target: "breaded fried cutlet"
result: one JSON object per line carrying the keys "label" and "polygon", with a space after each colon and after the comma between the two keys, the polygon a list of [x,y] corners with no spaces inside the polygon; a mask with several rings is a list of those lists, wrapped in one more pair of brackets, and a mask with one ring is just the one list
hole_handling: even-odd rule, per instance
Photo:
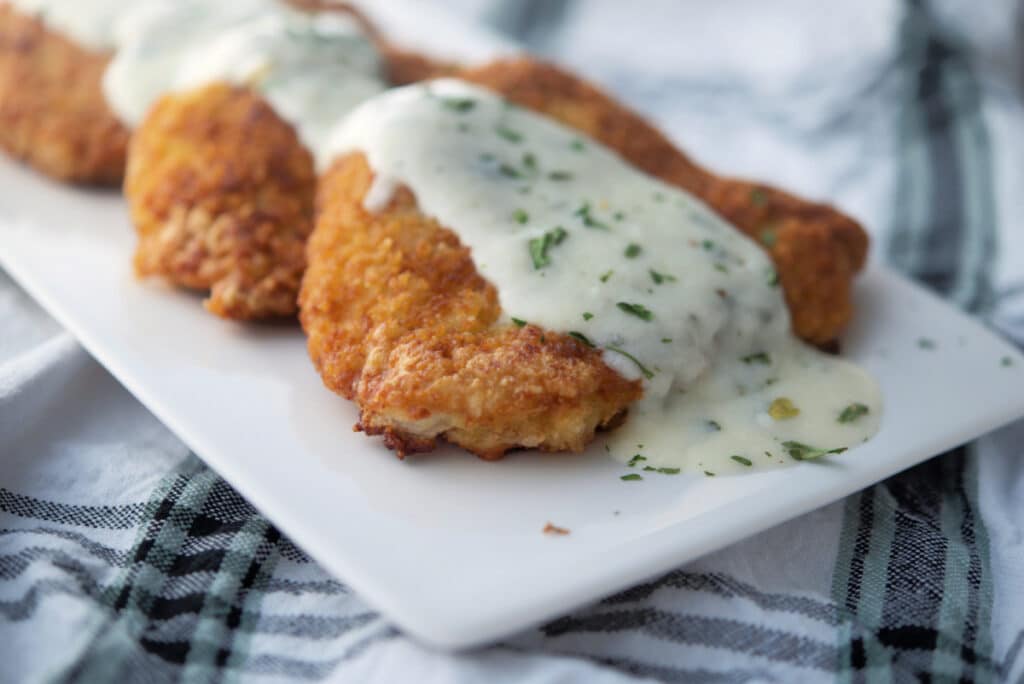
{"label": "breaded fried cutlet", "polygon": [[[353,153],[336,160],[321,179],[317,197],[317,220],[307,248],[308,267],[300,295],[300,316],[312,360],[327,387],[359,404],[359,430],[384,436],[386,445],[400,455],[433,449],[439,439],[449,441],[489,460],[517,447],[556,451],[580,451],[598,430],[613,425],[643,392],[639,381],[629,381],[604,364],[600,353],[577,339],[531,326],[501,325],[497,292],[478,272],[470,254],[455,234],[422,212],[408,188],[400,187],[385,208],[369,212],[362,203],[375,177],[363,154]],[[516,104],[550,116],[595,138],[641,169],[694,194],[761,243],[776,262],[796,335],[816,345],[834,340],[851,316],[850,282],[865,260],[868,239],[857,223],[829,207],[804,201],[764,185],[720,178],[697,166],[643,119],[586,82],[548,65],[521,58],[463,71],[457,76],[496,92]]]}
{"label": "breaded fried cutlet", "polygon": [[362,154],[353,155],[336,163],[322,176],[318,192],[319,220],[308,247],[310,265],[303,282],[300,315],[313,360],[328,388],[360,404],[360,430],[384,436],[385,443],[401,455],[433,449],[439,435],[485,458],[498,458],[511,447],[528,447],[548,451],[581,451],[599,427],[611,425],[630,403],[641,396],[640,382],[627,380],[603,363],[600,352],[568,336],[544,331],[537,327],[494,326],[501,312],[495,289],[478,274],[469,251],[452,232],[422,214],[408,189],[400,190],[384,210],[370,214],[361,205],[374,177]]}
{"label": "breaded fried cutlet", "polygon": [[852,280],[865,264],[869,236],[857,222],[832,207],[799,198],[764,184],[718,176],[697,165],[643,118],[591,84],[552,65],[525,58],[499,61],[459,72],[457,77],[495,91],[510,101],[546,115],[582,132],[611,148],[642,171],[681,188],[702,199],[720,215],[763,246],[775,262],[797,336],[812,344],[825,345],[834,341],[853,316]]}
{"label": "breaded fried cutlet", "polygon": [[305,265],[304,246],[311,227],[316,178],[312,156],[299,140],[294,130],[263,99],[248,89],[216,84],[185,94],[166,96],[157,102],[132,138],[125,187],[139,241],[133,264],[139,276],[158,274],[182,287],[210,291],[204,306],[220,316],[242,320],[293,315],[296,310],[296,294]]}
{"label": "breaded fried cutlet", "polygon": [[55,179],[81,184],[118,185],[123,178],[128,132],[109,109],[99,83],[111,55],[90,50],[47,28],[40,19],[19,14],[7,4],[0,1],[0,148]]}

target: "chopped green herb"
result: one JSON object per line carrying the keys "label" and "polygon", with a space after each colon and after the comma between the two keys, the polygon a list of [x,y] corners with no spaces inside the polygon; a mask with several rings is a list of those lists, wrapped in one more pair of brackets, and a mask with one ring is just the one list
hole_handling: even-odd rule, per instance
{"label": "chopped green herb", "polygon": [[661,273],[651,269],[649,273],[654,283],[659,285],[668,282],[676,282],[677,278],[673,275]]}
{"label": "chopped green herb", "polygon": [[669,344],[673,342],[672,338],[662,338],[661,341],[661,343],[665,344]]}
{"label": "chopped green herb", "polygon": [[645,367],[638,359],[627,352],[615,346],[607,346],[605,349],[621,355],[632,361],[647,379],[652,379],[655,374]]}
{"label": "chopped green herb", "polygon": [[755,206],[761,207],[766,205],[768,201],[767,193],[762,189],[756,188],[751,191],[750,198],[751,203]]}
{"label": "chopped green herb", "polygon": [[929,338],[923,337],[918,339],[917,343],[918,347],[922,349],[929,350],[935,349],[936,345],[934,341]]}
{"label": "chopped green herb", "polygon": [[753,464],[751,460],[747,458],[740,455],[731,455],[730,458],[736,462],[747,467],[751,467]]}
{"label": "chopped green herb", "polygon": [[719,271],[724,273],[728,273],[728,269],[725,264],[718,262],[714,263],[714,268]]}
{"label": "chopped green herb", "polygon": [[624,255],[628,258],[634,258],[640,255],[642,251],[641,245],[635,243],[631,243],[625,248]]}
{"label": "chopped green herb", "polygon": [[775,245],[777,238],[775,229],[771,227],[765,227],[760,232],[760,240],[766,247],[770,248]]}
{"label": "chopped green herb", "polygon": [[768,409],[768,414],[775,420],[786,420],[794,418],[800,414],[800,411],[790,399],[785,397],[779,397],[772,401]]}
{"label": "chopped green herb", "polygon": [[511,320],[514,325],[521,328],[527,325],[527,323],[525,320],[513,317]]}
{"label": "chopped green herb", "polygon": [[499,167],[499,172],[508,177],[513,178],[519,178],[523,176],[520,171],[514,167],[506,163],[502,163]]}
{"label": "chopped green herb", "polygon": [[450,110],[461,113],[467,112],[473,109],[476,104],[476,100],[469,98],[442,98],[441,101],[444,107]]}
{"label": "chopped green herb", "polygon": [[657,472],[658,468],[651,466],[644,466],[643,470],[647,472]]}
{"label": "chopped green herb", "polygon": [[549,173],[548,176],[549,179],[555,181],[566,181],[571,180],[573,176],[570,172],[566,171],[557,170]]}
{"label": "chopped green herb", "polygon": [[779,277],[778,273],[774,268],[770,268],[768,272],[766,281],[769,286],[774,287],[779,285]]}
{"label": "chopped green herb", "polygon": [[635,467],[639,462],[648,460],[640,454],[635,454],[630,460],[627,464],[630,467]]}
{"label": "chopped green herb", "polygon": [[653,315],[652,312],[642,305],[637,303],[617,302],[617,307],[624,312],[642,319],[642,320],[649,321],[653,319]]}
{"label": "chopped green herb", "polygon": [[837,419],[839,423],[851,423],[870,412],[869,407],[861,403],[853,403],[844,408]]}
{"label": "chopped green herb", "polygon": [[706,476],[713,477],[715,476],[715,473],[705,470],[704,473]]}
{"label": "chopped green herb", "polygon": [[771,359],[770,355],[764,352],[758,352],[760,353],[751,354],[741,358],[742,361],[747,364],[755,364],[771,365]]}
{"label": "chopped green herb", "polygon": [[583,151],[585,148],[583,141],[575,139],[570,142],[570,148],[576,151]]}
{"label": "chopped green herb", "polygon": [[620,211],[616,211],[613,215],[614,220],[619,221],[623,220],[625,218],[625,214]]}
{"label": "chopped green herb", "polygon": [[714,420],[706,420],[706,424],[710,430],[715,431],[721,431],[721,424]]}
{"label": "chopped green herb", "polygon": [[621,476],[620,479],[624,481],[638,481],[643,479],[641,475],[636,473],[633,473]]}
{"label": "chopped green herb", "polygon": [[790,456],[796,460],[812,460],[830,454],[839,454],[847,451],[846,447],[825,450],[794,441],[786,441],[781,444],[787,451]]}
{"label": "chopped green herb", "polygon": [[515,210],[513,214],[513,218],[516,222],[520,224],[524,224],[528,222],[529,218],[528,213],[524,210],[520,208]]}
{"label": "chopped green herb", "polygon": [[569,331],[567,335],[576,339],[584,344],[589,347],[593,347],[595,346],[586,336],[581,333],[577,331]]}
{"label": "chopped green herb", "polygon": [[657,472],[668,475],[675,475],[680,472],[680,468],[662,467],[658,468]]}
{"label": "chopped green herb", "polygon": [[592,313],[588,312],[583,312],[582,316],[585,321],[587,321],[591,320],[594,316]]}
{"label": "chopped green herb", "polygon": [[520,133],[503,125],[500,125],[495,128],[495,132],[501,137],[506,140],[513,143],[518,143],[522,141],[523,137]]}
{"label": "chopped green herb", "polygon": [[1008,367],[1013,365],[1013,360],[1010,356],[1005,356],[1001,358],[1000,365],[1003,367]]}
{"label": "chopped green herb", "polygon": [[701,242],[702,248],[710,252],[715,246],[713,241],[706,239]]}
{"label": "chopped green herb", "polygon": [[614,273],[614,271],[613,270],[609,270],[600,276],[600,281],[603,283],[607,282]]}
{"label": "chopped green herb", "polygon": [[542,237],[529,240],[529,251],[535,269],[540,269],[550,264],[550,257],[548,253],[549,249],[553,246],[561,244],[568,234],[562,227],[557,227],[552,231],[546,232]]}
{"label": "chopped green herb", "polygon": [[610,226],[594,218],[591,214],[590,203],[585,203],[573,213],[574,215],[580,217],[586,227],[602,229],[608,230]]}

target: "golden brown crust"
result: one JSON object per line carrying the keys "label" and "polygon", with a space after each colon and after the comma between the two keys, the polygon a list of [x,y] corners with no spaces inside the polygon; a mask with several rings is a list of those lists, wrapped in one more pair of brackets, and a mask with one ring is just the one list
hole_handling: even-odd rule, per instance
{"label": "golden brown crust", "polygon": [[139,276],[160,275],[178,286],[211,292],[205,307],[223,317],[244,319],[294,315],[296,308],[296,295],[305,265],[304,244],[310,231],[316,180],[312,157],[298,139],[293,127],[279,117],[262,98],[245,89],[216,84],[190,93],[165,97],[156,103],[132,139],[125,188],[139,240],[134,263]]}
{"label": "golden brown crust", "polygon": [[829,206],[807,201],[766,185],[717,176],[693,162],[644,119],[592,85],[556,67],[526,58],[499,61],[460,72],[457,76],[497,92],[517,104],[544,113],[595,138],[644,171],[699,196],[725,218],[766,247],[777,265],[797,336],[817,345],[833,341],[852,317],[852,279],[865,263],[869,238],[858,223]]}
{"label": "golden brown crust", "polygon": [[99,84],[110,55],[88,50],[59,34],[48,30],[39,19],[20,14],[0,1],[0,146],[12,156],[25,161],[40,171],[59,180],[86,184],[117,185],[123,177],[128,133],[107,107]]}
{"label": "golden brown crust", "polygon": [[545,332],[536,327],[496,326],[500,311],[496,291],[478,274],[468,251],[453,233],[421,214],[411,193],[403,187],[383,211],[368,214],[361,202],[374,177],[362,155],[354,155],[336,162],[320,180],[317,225],[308,247],[309,266],[300,296],[302,324],[309,338],[310,354],[327,387],[357,402],[361,408],[360,428],[371,434],[385,434],[385,444],[402,454],[433,449],[435,438],[442,437],[486,458],[497,458],[510,448],[527,447],[550,451],[578,451],[641,394],[640,383],[625,380],[602,362],[600,353],[567,336]]}

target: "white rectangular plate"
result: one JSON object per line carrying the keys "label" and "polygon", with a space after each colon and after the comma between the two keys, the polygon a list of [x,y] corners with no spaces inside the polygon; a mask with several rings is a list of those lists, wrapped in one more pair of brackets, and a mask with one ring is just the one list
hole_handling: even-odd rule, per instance
{"label": "white rectangular plate", "polygon": [[[61,188],[7,161],[0,163],[0,264],[80,340],[141,401],[299,545],[408,632],[433,645],[451,649],[495,640],[840,498],[1024,414],[1024,359],[1008,344],[941,301],[882,268],[872,268],[858,282],[857,320],[844,341],[844,354],[867,367],[881,382],[886,407],[881,432],[871,442],[824,462],[736,477],[657,477],[638,482],[620,481],[624,468],[595,447],[583,456],[518,453],[489,464],[452,448],[400,462],[377,441],[351,431],[357,415],[353,406],[323,388],[308,359],[298,326],[244,326],[205,314],[197,297],[134,279],[129,264],[135,239],[118,195]],[[562,538],[541,533],[548,520],[572,531]],[[922,336],[936,341],[934,350],[919,347]]]}

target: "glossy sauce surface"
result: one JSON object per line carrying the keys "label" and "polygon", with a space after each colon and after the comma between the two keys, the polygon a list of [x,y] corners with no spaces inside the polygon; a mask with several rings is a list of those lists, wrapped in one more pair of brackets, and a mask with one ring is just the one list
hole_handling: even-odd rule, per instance
{"label": "glossy sauce surface", "polygon": [[114,46],[114,25],[118,17],[125,12],[126,4],[123,0],[5,0],[20,13],[39,17],[51,28],[63,34],[84,47],[95,50],[108,50]]}
{"label": "glossy sauce surface", "polygon": [[116,28],[116,54],[104,77],[104,92],[113,109],[128,125],[137,125],[157,97],[167,92],[188,90],[219,81],[252,87],[268,100],[278,114],[294,125],[304,143],[313,153],[322,148],[328,130],[357,104],[386,88],[376,48],[354,19],[340,12],[307,13],[293,9],[276,0],[233,0],[229,2],[211,2],[207,0],[148,0],[131,6],[120,19]]}
{"label": "glossy sauce surface", "polygon": [[471,249],[479,272],[496,286],[507,324],[532,324],[568,334],[603,350],[603,360],[626,377],[643,379],[645,397],[632,408],[626,423],[609,435],[609,450],[619,459],[668,473],[676,469],[717,474],[790,464],[863,442],[877,431],[881,402],[876,383],[852,363],[823,354],[795,339],[772,262],[760,248],[691,195],[637,171],[606,148],[549,119],[510,104],[489,92],[454,79],[394,90],[362,104],[336,129],[323,156],[327,159],[353,151],[364,151],[377,177],[363,204],[372,211],[383,206],[399,183],[412,189],[422,211],[457,233]]}
{"label": "glossy sauce surface", "polygon": [[219,81],[252,87],[266,98],[278,114],[295,126],[302,141],[314,154],[323,148],[327,133],[352,107],[387,88],[377,50],[359,23],[343,12],[303,12],[290,7],[279,0],[141,0],[129,3],[118,0],[13,0],[12,6],[21,13],[40,16],[46,24],[84,46],[115,52],[102,81],[104,94],[112,110],[127,126],[136,127],[157,98],[166,93],[186,91]]}

